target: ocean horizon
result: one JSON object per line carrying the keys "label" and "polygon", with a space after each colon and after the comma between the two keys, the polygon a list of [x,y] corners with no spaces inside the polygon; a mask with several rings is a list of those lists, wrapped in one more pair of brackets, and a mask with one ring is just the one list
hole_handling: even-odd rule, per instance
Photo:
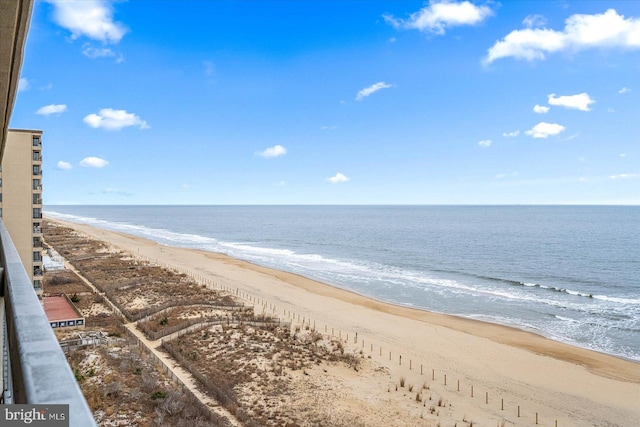
{"label": "ocean horizon", "polygon": [[298,274],[369,297],[399,305],[506,325],[533,332],[555,340],[640,362],[640,254],[637,243],[640,239],[640,206],[562,205],[460,205],[438,206],[404,205],[308,205],[152,206],[46,205],[44,211],[47,216],[149,238],[161,244],[218,252],[261,265]]}

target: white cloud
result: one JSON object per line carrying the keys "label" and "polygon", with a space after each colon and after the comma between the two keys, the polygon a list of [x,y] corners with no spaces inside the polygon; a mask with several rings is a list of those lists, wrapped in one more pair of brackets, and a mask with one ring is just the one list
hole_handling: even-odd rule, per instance
{"label": "white cloud", "polygon": [[30,86],[29,82],[27,78],[20,78],[18,84],[18,92],[24,91],[28,90]]}
{"label": "white cloud", "polygon": [[321,130],[333,130],[337,129],[337,126],[335,125],[331,125],[333,126],[323,126],[322,125]]}
{"label": "white cloud", "polygon": [[505,173],[501,173],[494,176],[495,179],[503,179],[507,177],[516,177],[520,174],[519,173],[518,171],[514,171],[509,174]]}
{"label": "white cloud", "polygon": [[118,43],[127,31],[123,23],[113,21],[113,11],[112,2],[108,0],[88,0],[78,1],[56,0],[46,0],[54,6],[53,19],[56,24],[71,31],[73,40],[83,36],[106,43]]}
{"label": "white cloud", "polygon": [[431,0],[429,5],[414,13],[406,20],[402,19],[397,19],[390,15],[383,16],[386,22],[392,25],[396,28],[415,29],[440,35],[444,34],[446,28],[465,25],[475,25],[480,23],[493,14],[493,12],[488,6],[477,6],[468,1],[459,2],[441,1]]}
{"label": "white cloud", "polygon": [[393,87],[393,85],[385,83],[386,82],[379,82],[370,86],[359,91],[355,99],[358,101],[362,101],[363,99],[380,90]]}
{"label": "white cloud", "polygon": [[556,106],[561,106],[572,109],[577,109],[583,111],[590,111],[589,106],[595,102],[586,92],[575,95],[565,96],[557,96],[553,94],[548,95],[548,104]]}
{"label": "white cloud", "polygon": [[338,172],[335,176],[327,178],[326,180],[329,182],[334,184],[341,183],[349,181],[349,178],[347,177],[343,174]]}
{"label": "white cloud", "polygon": [[203,63],[205,75],[209,77],[213,76],[215,72],[216,68],[216,66],[214,62],[208,60],[204,60]]}
{"label": "white cloud", "polygon": [[537,14],[533,14],[535,15],[528,15],[522,22],[525,27],[529,28],[540,27],[544,27],[544,24],[545,26],[547,21],[544,16]]}
{"label": "white cloud", "polygon": [[125,110],[116,110],[109,108],[101,109],[98,114],[91,114],[86,116],[83,120],[86,124],[93,128],[103,128],[107,130],[119,130],[125,127],[136,126],[142,129],[147,129],[150,127],[146,122],[136,115]]}
{"label": "white cloud", "polygon": [[640,174],[636,173],[632,173],[628,174],[622,173],[624,174],[612,175],[611,174],[610,179],[614,180],[619,179],[629,179],[636,178],[640,177]]}
{"label": "white cloud", "polygon": [[615,113],[615,109],[611,107],[609,107],[608,109],[607,107],[607,112],[610,113]]}
{"label": "white cloud", "polygon": [[550,108],[551,107],[546,106],[536,105],[533,107],[533,111],[536,113],[540,114],[544,114],[548,112]]}
{"label": "white cloud", "polygon": [[622,158],[623,158],[627,157],[626,153],[622,153],[618,156]]}
{"label": "white cloud", "polygon": [[184,189],[189,189],[189,184],[185,183],[180,186]]}
{"label": "white cloud", "polygon": [[530,136],[534,138],[545,138],[556,135],[560,133],[565,130],[565,127],[561,125],[543,122],[540,122],[531,129],[526,131],[525,133]]}
{"label": "white cloud", "polygon": [[631,89],[627,87],[622,87],[618,92],[619,94],[623,94],[627,93],[631,91]]}
{"label": "white cloud", "polygon": [[483,61],[486,65],[498,59],[510,57],[532,61],[545,59],[545,55],[562,51],[577,51],[592,48],[626,48],[635,49],[640,48],[640,18],[626,18],[618,13],[612,8],[603,13],[591,15],[585,14],[576,14],[571,16],[566,20],[564,29],[560,31],[544,28],[528,28],[513,31],[492,46]]}
{"label": "white cloud", "polygon": [[276,157],[281,156],[287,153],[287,149],[284,147],[280,145],[276,145],[272,147],[270,147],[261,152],[257,153],[256,154],[265,158],[272,158]]}
{"label": "white cloud", "polygon": [[107,188],[102,191],[103,194],[114,194],[124,196],[132,196],[133,194],[125,190]]}
{"label": "white cloud", "polygon": [[518,130],[510,132],[505,132],[502,134],[504,138],[505,137],[517,137],[520,133],[520,131]]}
{"label": "white cloud", "polygon": [[486,140],[482,140],[477,143],[480,146],[484,148],[487,148],[491,146],[492,142],[491,140],[487,139]]}
{"label": "white cloud", "polygon": [[101,48],[97,48],[93,46],[86,42],[83,46],[82,54],[87,57],[92,59],[117,56],[116,54],[112,49],[103,47]]}
{"label": "white cloud", "polygon": [[70,163],[63,161],[59,161],[57,164],[57,168],[61,170],[68,170],[72,169],[72,165]]}
{"label": "white cloud", "polygon": [[40,108],[36,111],[36,114],[43,115],[47,116],[51,114],[60,114],[67,111],[67,106],[64,104],[53,104],[45,106],[44,106]]}
{"label": "white cloud", "polygon": [[96,157],[87,157],[83,159],[79,162],[79,166],[90,168],[102,168],[108,165],[109,163],[107,160]]}
{"label": "white cloud", "polygon": [[18,79],[18,92],[21,92],[26,90],[29,89],[29,80],[26,78],[25,77],[21,77],[19,81]]}

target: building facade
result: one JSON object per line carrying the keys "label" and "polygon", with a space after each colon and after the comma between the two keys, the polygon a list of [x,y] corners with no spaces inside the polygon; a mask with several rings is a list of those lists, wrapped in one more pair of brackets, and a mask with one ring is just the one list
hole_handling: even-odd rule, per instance
{"label": "building facade", "polygon": [[42,131],[32,130],[13,130],[9,129],[0,170],[0,214],[18,251],[23,264],[31,278],[32,283],[38,294],[42,294],[42,231],[41,227],[42,215]]}

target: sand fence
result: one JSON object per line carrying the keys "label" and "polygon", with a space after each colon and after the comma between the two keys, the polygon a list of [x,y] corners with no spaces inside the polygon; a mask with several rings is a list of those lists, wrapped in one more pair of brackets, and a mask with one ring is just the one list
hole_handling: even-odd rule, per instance
{"label": "sand fence", "polygon": [[557,419],[551,419],[543,416],[541,412],[525,407],[512,398],[507,398],[503,395],[493,395],[474,384],[470,384],[455,378],[449,374],[431,367],[423,361],[415,360],[377,343],[367,339],[357,332],[344,331],[325,324],[321,325],[306,315],[280,308],[270,302],[263,300],[237,288],[228,287],[206,277],[188,270],[137,254],[132,254],[132,256],[159,266],[163,268],[174,270],[189,276],[199,284],[207,286],[209,289],[225,291],[252,304],[253,307],[263,313],[285,318],[291,328],[298,328],[311,330],[323,334],[329,339],[337,338],[359,349],[363,352],[368,351],[370,356],[376,356],[379,362],[389,367],[401,367],[408,373],[431,379],[432,385],[436,385],[451,394],[476,401],[478,405],[487,405],[503,419],[515,417],[519,422],[557,427],[562,426]]}

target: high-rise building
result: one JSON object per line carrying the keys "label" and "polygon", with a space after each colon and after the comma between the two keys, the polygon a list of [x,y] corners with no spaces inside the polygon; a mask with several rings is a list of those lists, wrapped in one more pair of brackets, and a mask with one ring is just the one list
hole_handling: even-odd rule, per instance
{"label": "high-rise building", "polygon": [[[8,137],[8,127],[19,84],[24,49],[34,0],[0,0],[0,160],[2,168],[2,216],[0,225],[0,404],[69,404],[69,417],[68,422],[70,427],[95,427],[96,423],[62,351],[35,292],[30,285],[40,286],[39,276],[32,276],[40,264],[40,244],[41,238],[40,219],[42,206],[41,143],[41,131],[17,131],[12,137]],[[24,230],[13,237],[4,223],[14,220],[28,224],[17,228]],[[11,182],[15,175],[24,174],[24,178],[16,182],[24,194],[12,194]],[[20,254],[12,239],[32,242],[24,245]],[[15,157],[10,153],[17,142]],[[28,160],[24,160],[25,152]]]}
{"label": "high-rise building", "polygon": [[42,294],[42,235],[41,231],[42,207],[42,131],[32,130],[15,130],[9,129],[0,170],[0,214],[6,226],[35,289],[38,294]]}

